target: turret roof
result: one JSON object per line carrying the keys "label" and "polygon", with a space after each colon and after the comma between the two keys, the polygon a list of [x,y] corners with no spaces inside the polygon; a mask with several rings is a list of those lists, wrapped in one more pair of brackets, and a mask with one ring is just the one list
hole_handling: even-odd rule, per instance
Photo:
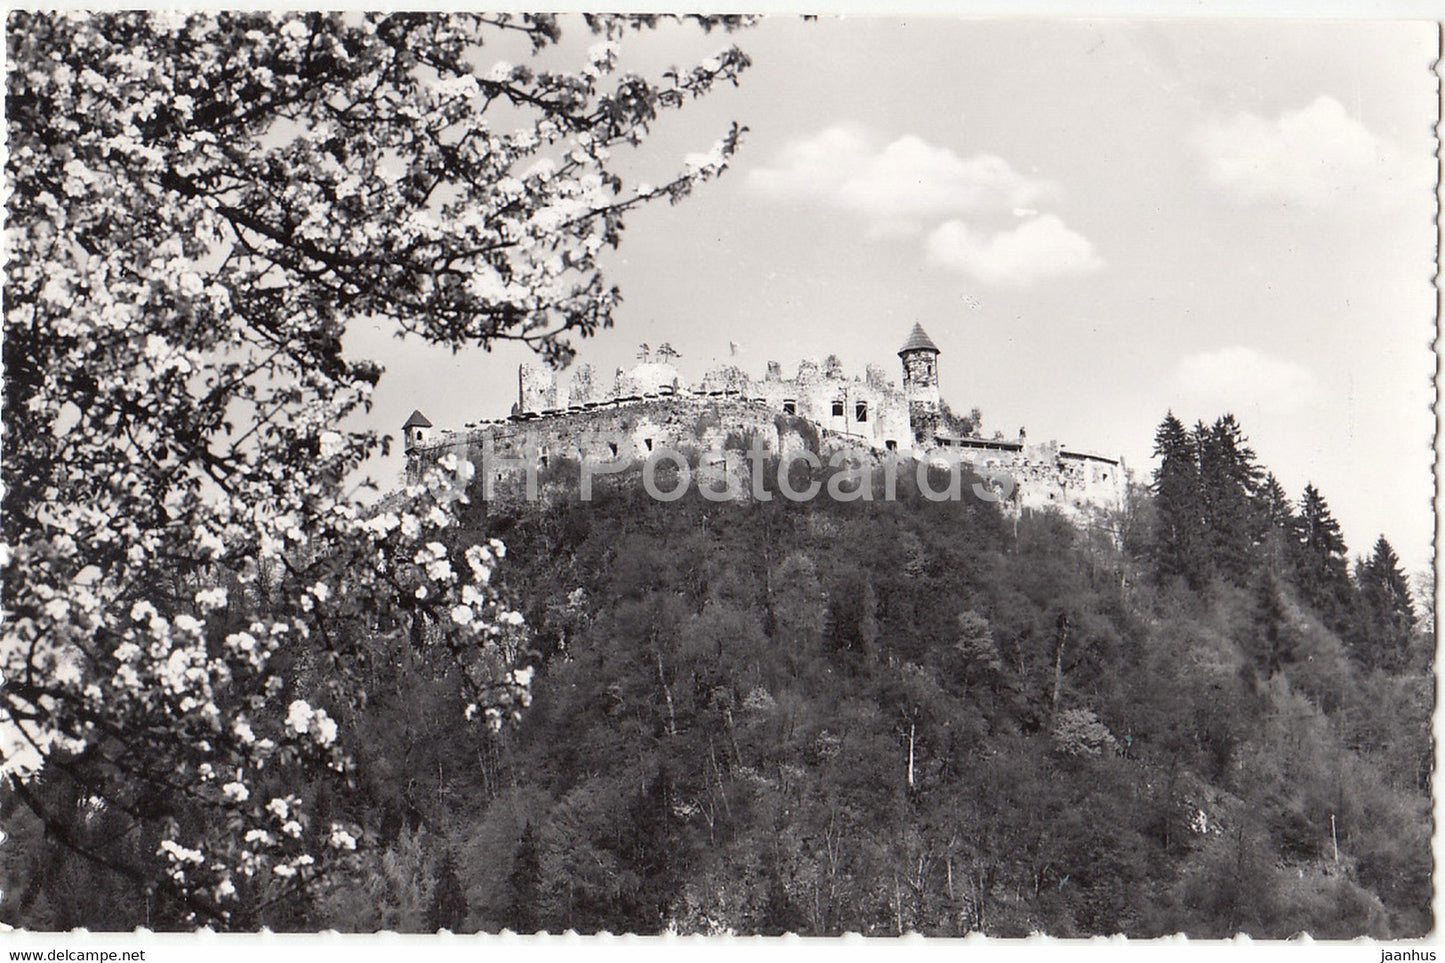
{"label": "turret roof", "polygon": [[403,426],[403,428],[422,427],[431,427],[432,423],[418,410],[414,410]]}
{"label": "turret roof", "polygon": [[915,324],[906,341],[898,353],[901,355],[916,350],[925,350],[940,354],[940,350],[924,330],[919,322]]}

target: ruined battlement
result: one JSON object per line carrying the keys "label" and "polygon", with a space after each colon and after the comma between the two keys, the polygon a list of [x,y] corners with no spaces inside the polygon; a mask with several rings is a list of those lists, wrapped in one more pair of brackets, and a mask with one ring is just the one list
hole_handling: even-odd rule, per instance
{"label": "ruined battlement", "polygon": [[654,452],[677,451],[697,464],[721,464],[722,453],[755,450],[785,458],[807,450],[825,461],[839,450],[878,465],[893,457],[935,461],[960,460],[988,473],[1006,472],[1015,483],[1006,510],[1053,509],[1076,519],[1121,508],[1126,490],[1126,470],[1121,460],[1066,447],[1055,441],[1032,442],[1021,431],[1017,438],[953,436],[940,424],[936,345],[917,324],[898,354],[903,363],[903,384],[893,383],[879,365],[869,364],[862,375],[848,376],[836,358],[802,360],[789,378],[774,361],[759,378],[733,365],[716,366],[691,385],[671,362],[677,355],[665,344],[656,358],[644,347],[639,364],[603,381],[591,365],[582,365],[566,377],[541,364],[523,364],[518,372],[518,399],[507,418],[469,423],[461,429],[432,432],[430,422],[417,411],[405,426],[409,472],[450,453],[495,476],[497,458],[514,465],[526,460],[543,469],[560,462],[645,463]]}
{"label": "ruined battlement", "polygon": [[766,375],[758,379],[735,365],[720,365],[709,370],[696,385],[691,385],[671,363],[648,360],[629,370],[618,369],[604,388],[591,365],[583,365],[566,380],[542,363],[525,364],[520,367],[518,401],[513,410],[513,417],[548,417],[653,399],[735,398],[767,405],[771,410],[806,418],[823,428],[856,437],[860,443],[879,448],[906,447],[911,434],[906,395],[873,364],[863,376],[848,377],[835,357],[823,362],[805,358],[792,378],[784,378],[778,362],[769,362]]}

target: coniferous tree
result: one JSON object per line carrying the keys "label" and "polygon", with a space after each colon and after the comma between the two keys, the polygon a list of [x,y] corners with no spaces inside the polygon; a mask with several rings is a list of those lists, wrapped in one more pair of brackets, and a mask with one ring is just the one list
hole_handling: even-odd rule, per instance
{"label": "coniferous tree", "polygon": [[1337,632],[1347,630],[1350,621],[1351,593],[1345,543],[1338,522],[1334,519],[1322,494],[1311,484],[1307,484],[1300,502],[1299,512],[1294,521],[1294,536],[1291,544],[1295,582],[1304,600],[1311,605],[1329,627]]}
{"label": "coniferous tree", "polygon": [[512,871],[508,878],[509,900],[502,922],[503,927],[519,934],[533,934],[540,928],[541,865],[539,849],[533,824],[528,820],[520,836],[514,856]]}
{"label": "coniferous tree", "polygon": [[1267,528],[1283,530],[1287,529],[1293,516],[1293,508],[1280,482],[1273,472],[1266,472],[1263,481],[1259,487],[1258,501],[1263,521]]}
{"label": "coniferous tree", "polygon": [[1278,574],[1284,571],[1289,561],[1287,550],[1292,531],[1294,515],[1293,508],[1280,482],[1272,472],[1267,472],[1259,487],[1256,503],[1260,516],[1260,522],[1263,541],[1261,560],[1268,570]]}
{"label": "coniferous tree", "polygon": [[456,933],[463,927],[467,913],[467,905],[464,890],[457,875],[455,858],[449,850],[442,855],[437,872],[437,884],[433,891],[426,915],[427,929],[433,932],[445,929]]}
{"label": "coniferous tree", "polygon": [[1246,582],[1254,565],[1257,547],[1263,540],[1265,529],[1261,506],[1256,500],[1260,484],[1260,469],[1241,429],[1232,414],[1225,414],[1208,427],[1200,423],[1194,431],[1199,457],[1199,486],[1203,531],[1202,540],[1209,571],[1237,584]]}
{"label": "coniferous tree", "polygon": [[1356,569],[1359,609],[1356,627],[1351,640],[1352,653],[1366,666],[1377,668],[1397,668],[1404,663],[1415,620],[1408,584],[1395,551],[1382,534],[1378,540],[1370,556],[1358,563]]}
{"label": "coniferous tree", "polygon": [[1202,511],[1197,451],[1193,438],[1170,410],[1156,432],[1154,454],[1161,461],[1154,473],[1152,489],[1155,496],[1159,519],[1154,548],[1156,571],[1162,577],[1183,577],[1195,585],[1202,577],[1200,553],[1202,530]]}

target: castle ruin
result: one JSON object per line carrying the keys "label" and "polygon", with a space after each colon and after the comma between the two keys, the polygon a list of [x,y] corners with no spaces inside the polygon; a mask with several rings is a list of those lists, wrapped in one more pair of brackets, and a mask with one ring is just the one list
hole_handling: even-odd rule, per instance
{"label": "castle ruin", "polygon": [[507,461],[534,460],[542,469],[555,460],[645,463],[651,452],[666,448],[716,462],[719,452],[745,449],[755,438],[764,452],[781,457],[807,450],[826,459],[836,451],[861,452],[879,462],[890,457],[925,459],[957,458],[993,475],[1003,471],[1014,480],[1013,491],[1003,505],[1006,511],[1054,509],[1075,521],[1123,507],[1127,483],[1122,459],[1082,451],[1053,442],[1029,442],[1022,428],[1014,438],[977,436],[970,421],[951,416],[940,397],[939,348],[917,323],[898,352],[902,367],[902,385],[896,385],[876,363],[867,365],[864,375],[849,377],[835,358],[801,361],[793,377],[784,377],[780,363],[770,361],[761,379],[731,365],[717,366],[691,386],[671,362],[676,355],[666,344],[654,356],[645,346],[637,365],[602,381],[592,365],[580,365],[566,381],[545,364],[531,363],[518,367],[518,399],[508,417],[432,434],[432,425],[416,411],[403,427],[409,474],[450,452],[486,471],[482,452]]}

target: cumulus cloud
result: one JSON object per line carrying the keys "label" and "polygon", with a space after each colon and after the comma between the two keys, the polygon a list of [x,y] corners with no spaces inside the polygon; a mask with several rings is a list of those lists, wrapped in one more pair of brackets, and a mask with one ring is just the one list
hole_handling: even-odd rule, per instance
{"label": "cumulus cloud", "polygon": [[1249,407],[1261,407],[1284,411],[1294,410],[1312,401],[1317,396],[1318,382],[1311,370],[1299,363],[1271,357],[1253,348],[1242,346],[1232,346],[1188,356],[1180,362],[1176,375],[1176,385],[1189,400],[1237,411]]}
{"label": "cumulus cloud", "polygon": [[966,158],[911,134],[886,142],[859,125],[841,124],[790,142],[771,165],[751,171],[747,181],[751,188],[771,196],[823,204],[864,216],[873,228],[888,233],[919,231],[927,219],[1030,206],[1053,194],[1052,184],[1017,172],[1005,159],[985,152]]}
{"label": "cumulus cloud", "polygon": [[929,235],[925,244],[930,263],[965,273],[981,281],[992,284],[1023,285],[1047,278],[1090,273],[1102,267],[1103,263],[1089,240],[1071,229],[1057,216],[1050,214],[1028,219],[1017,227],[992,234],[983,233],[958,220],[946,221]]}
{"label": "cumulus cloud", "polygon": [[1103,265],[1090,242],[1051,214],[1038,215],[1059,193],[1054,183],[1019,172],[1004,158],[984,152],[966,157],[910,134],[890,141],[857,124],[839,124],[790,142],[767,166],[753,170],[747,178],[748,188],[778,199],[813,204],[848,212],[862,219],[872,237],[909,237],[921,234],[927,263],[966,274],[985,283],[1024,285],[1043,278],[1086,273]]}
{"label": "cumulus cloud", "polygon": [[1203,160],[1206,178],[1222,191],[1245,203],[1291,203],[1317,210],[1356,199],[1371,204],[1428,189],[1433,180],[1428,157],[1407,161],[1393,142],[1377,135],[1350,115],[1336,99],[1322,95],[1307,106],[1269,118],[1242,112],[1231,119],[1207,123],[1195,130],[1191,141]]}

